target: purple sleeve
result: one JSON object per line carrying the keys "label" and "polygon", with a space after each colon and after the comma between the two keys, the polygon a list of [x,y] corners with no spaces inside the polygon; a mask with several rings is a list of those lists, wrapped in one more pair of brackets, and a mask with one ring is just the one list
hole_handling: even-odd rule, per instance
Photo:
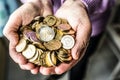
{"label": "purple sleeve", "polygon": [[88,10],[89,14],[99,13],[103,13],[104,12],[109,8],[111,8],[111,6],[113,6],[115,2],[115,0],[81,0],[86,6]]}
{"label": "purple sleeve", "polygon": [[105,25],[106,27],[107,22],[109,19],[111,11],[111,9],[115,3],[115,0],[81,0],[86,7],[88,11],[88,13],[90,17],[90,19],[92,23],[92,35],[90,36],[95,36],[99,34],[105,30]]}

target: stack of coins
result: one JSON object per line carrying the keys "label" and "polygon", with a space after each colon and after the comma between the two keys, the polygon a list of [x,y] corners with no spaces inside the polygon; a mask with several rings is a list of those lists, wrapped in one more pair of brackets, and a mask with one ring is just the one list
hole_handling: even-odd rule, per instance
{"label": "stack of coins", "polygon": [[75,38],[74,40],[75,34],[75,32],[67,21],[67,20],[60,18],[58,18],[52,15],[47,15],[49,16],[43,17],[39,16],[33,19],[30,24],[29,24],[25,26],[21,26],[18,32],[18,33],[20,37],[19,43],[17,44],[16,49],[17,52],[22,53],[22,54],[28,61],[37,65],[42,66],[49,67],[56,66],[63,62],[70,62],[72,59],[71,53],[71,49],[72,49],[75,43]]}

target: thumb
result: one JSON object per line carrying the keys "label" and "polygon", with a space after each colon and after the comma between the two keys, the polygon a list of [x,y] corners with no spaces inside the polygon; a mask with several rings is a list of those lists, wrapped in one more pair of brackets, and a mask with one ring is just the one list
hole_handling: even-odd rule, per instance
{"label": "thumb", "polygon": [[43,9],[41,9],[41,12],[44,17],[48,15],[52,15],[53,13],[52,4],[51,0],[42,0],[43,5]]}
{"label": "thumb", "polygon": [[82,58],[85,53],[86,49],[88,45],[89,40],[91,32],[91,30],[90,32],[91,28],[84,25],[79,24],[77,28],[76,36],[76,40],[75,38],[76,42],[74,46],[71,50],[71,51],[73,58],[73,59],[77,59],[80,58],[78,59]]}

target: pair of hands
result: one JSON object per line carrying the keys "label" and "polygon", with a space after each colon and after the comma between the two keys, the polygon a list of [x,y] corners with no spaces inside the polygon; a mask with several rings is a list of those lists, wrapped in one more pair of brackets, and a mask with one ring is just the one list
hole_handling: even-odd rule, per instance
{"label": "pair of hands", "polygon": [[30,23],[33,19],[35,17],[39,15],[43,16],[52,15],[53,13],[52,5],[51,0],[31,0],[30,2],[26,3],[19,8],[14,12],[11,15],[5,27],[3,32],[4,34],[10,42],[9,45],[9,52],[11,57],[15,62],[19,64],[20,68],[24,70],[30,70],[32,74],[36,74],[39,72],[45,75],[56,74],[61,74],[67,71],[73,67],[83,56],[85,52],[87,45],[88,42],[91,34],[91,26],[87,12],[85,8],[85,7],[80,0],[66,0],[63,5],[59,8],[55,14],[55,16],[62,18],[63,18],[67,19],[69,23],[76,32],[76,39],[75,37],[76,42],[74,46],[71,50],[71,53],[73,57],[73,59],[69,64],[63,63],[58,66],[54,67],[47,68],[45,67],[39,66],[41,67],[36,67],[34,64],[30,63],[20,54],[16,52],[15,48],[19,40],[19,36],[18,36],[17,32],[21,24],[22,25],[26,25]]}

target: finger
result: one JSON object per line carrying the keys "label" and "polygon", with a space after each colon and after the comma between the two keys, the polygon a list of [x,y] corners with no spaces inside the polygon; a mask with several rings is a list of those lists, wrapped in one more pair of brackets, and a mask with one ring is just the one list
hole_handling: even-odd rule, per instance
{"label": "finger", "polygon": [[25,69],[26,70],[31,70],[35,68],[35,66],[31,63],[27,63],[23,65],[21,64],[19,64],[21,68]]}
{"label": "finger", "polygon": [[55,73],[58,74],[62,74],[67,71],[71,69],[77,62],[76,60],[72,60],[69,64],[67,63],[62,63],[57,67],[55,67]]}
{"label": "finger", "polygon": [[41,11],[41,12],[44,17],[48,15],[52,15],[53,14],[52,3],[50,0],[41,0],[41,1],[43,4],[43,11]]}
{"label": "finger", "polygon": [[76,38],[76,42],[74,48],[73,46],[71,53],[72,51],[72,55],[74,59],[77,59],[81,56],[79,55],[83,55],[85,54],[80,52],[86,48],[89,41],[89,40],[91,33],[91,25],[84,25],[80,23],[77,28]]}
{"label": "finger", "polygon": [[34,17],[40,14],[40,13],[35,5],[34,7],[32,3],[26,3],[26,4],[22,6],[12,13],[6,25],[5,26],[4,30],[3,31],[4,34],[8,39],[9,40],[13,41],[11,40],[12,38],[10,37],[13,36],[13,40],[15,38],[14,35],[11,35],[14,33],[12,32],[17,33],[17,31],[21,25],[26,25],[30,23],[33,19]]}
{"label": "finger", "polygon": [[39,67],[36,67],[30,71],[32,72],[30,73],[34,74],[38,74],[39,70]]}
{"label": "finger", "polygon": [[50,75],[55,74],[55,69],[54,71],[55,67],[45,68],[47,67],[40,67],[40,73],[42,73],[44,75]]}
{"label": "finger", "polygon": [[15,45],[10,42],[9,49],[9,53],[11,57],[16,63],[21,64],[26,64],[27,62],[27,61],[23,56],[21,53],[17,53],[15,49]]}
{"label": "finger", "polygon": [[19,64],[19,65],[22,70],[26,70],[27,69],[23,66]]}

